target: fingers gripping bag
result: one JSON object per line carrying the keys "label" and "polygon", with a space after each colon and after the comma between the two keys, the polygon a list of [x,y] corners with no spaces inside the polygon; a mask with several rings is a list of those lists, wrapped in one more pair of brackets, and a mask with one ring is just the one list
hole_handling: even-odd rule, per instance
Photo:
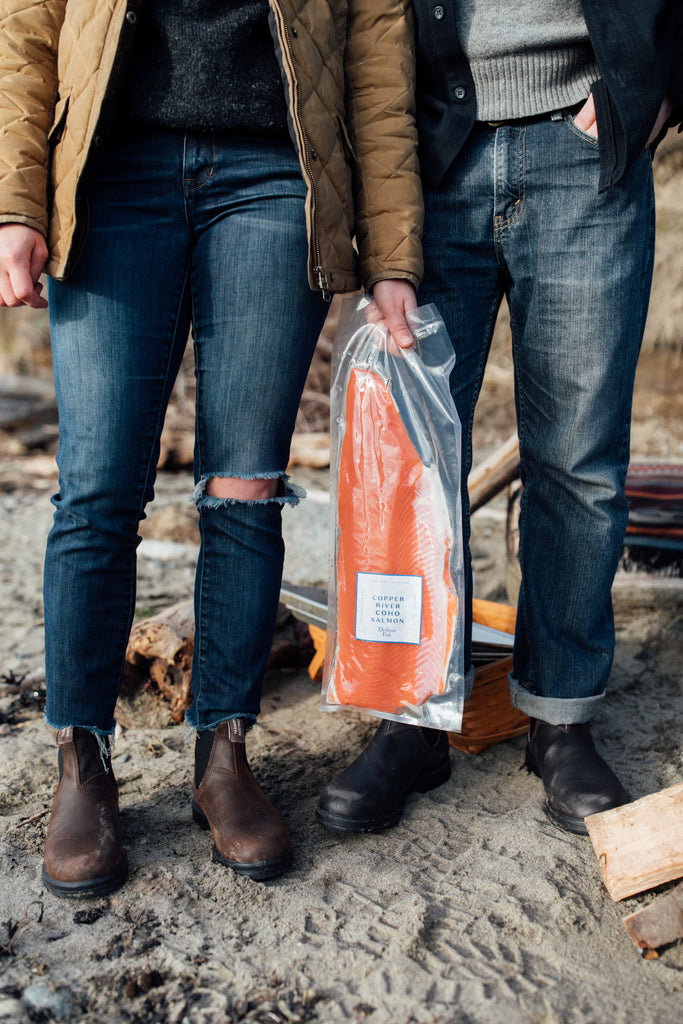
{"label": "fingers gripping bag", "polygon": [[332,504],[328,635],[321,704],[322,710],[354,709],[374,716],[455,731],[461,728],[464,695],[463,620],[464,580],[460,492],[460,426],[449,388],[449,376],[456,360],[445,327],[434,306],[424,306],[407,316],[416,341],[411,349],[398,349],[384,326],[368,321],[376,308],[367,296],[343,302],[332,360],[331,417]]}

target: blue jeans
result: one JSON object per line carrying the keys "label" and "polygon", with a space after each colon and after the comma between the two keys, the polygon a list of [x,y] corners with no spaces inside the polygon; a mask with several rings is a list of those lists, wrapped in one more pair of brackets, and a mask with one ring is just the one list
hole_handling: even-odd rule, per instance
{"label": "blue jeans", "polygon": [[[48,722],[56,728],[73,725],[108,735],[115,727],[114,713],[134,611],[137,529],[152,494],[164,415],[192,324],[196,371],[195,498],[200,514],[201,545],[195,591],[194,701],[187,717],[191,726],[206,730],[231,717],[256,718],[277,610],[284,552],[281,531],[282,504],[296,504],[299,495],[286,476],[291,437],[308,367],[325,314],[324,302],[308,288],[304,182],[290,140],[250,139],[144,128],[117,139],[104,156],[90,194],[90,223],[85,246],[71,278],[49,282],[49,297],[55,378],[60,417],[59,486],[47,548],[44,583]],[[215,476],[279,480],[275,498],[245,502],[206,495],[206,481]]]}
{"label": "blue jeans", "polygon": [[[650,155],[645,151],[618,185],[598,194],[599,159],[596,141],[576,127],[569,112],[559,117],[498,126],[478,125],[440,188],[425,187],[426,219],[424,237],[426,274],[419,299],[438,305],[457,352],[451,386],[463,429],[463,467],[469,473],[472,461],[472,423],[498,309],[504,294],[510,307],[523,492],[520,520],[521,585],[511,687],[513,703],[528,714],[556,725],[587,721],[604,692],[613,661],[614,635],[611,590],[628,518],[623,486],[628,463],[632,391],[650,291],[654,245],[654,206]],[[467,489],[462,486],[466,549],[469,537]],[[472,591],[470,551],[466,550],[467,586]]]}

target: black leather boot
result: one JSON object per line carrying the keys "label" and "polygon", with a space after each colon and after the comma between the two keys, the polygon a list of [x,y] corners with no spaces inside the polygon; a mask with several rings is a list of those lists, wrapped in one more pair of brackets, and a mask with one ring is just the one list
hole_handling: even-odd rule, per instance
{"label": "black leather boot", "polygon": [[353,833],[380,832],[399,823],[408,794],[414,792],[426,792],[447,781],[451,773],[448,738],[446,732],[391,721],[383,720],[370,743],[356,760],[327,785],[321,794],[316,812],[316,819],[332,831]]}
{"label": "black leather boot", "polygon": [[629,803],[631,797],[595,748],[588,723],[556,726],[531,718],[524,766],[541,778],[547,795],[546,811],[550,819],[561,828],[573,833],[587,835],[584,819],[590,815]]}

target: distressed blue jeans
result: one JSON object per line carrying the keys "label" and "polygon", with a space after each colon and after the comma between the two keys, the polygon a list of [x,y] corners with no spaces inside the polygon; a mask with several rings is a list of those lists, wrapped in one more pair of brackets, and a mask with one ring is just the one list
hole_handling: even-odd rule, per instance
{"label": "distressed blue jeans", "polygon": [[[291,437],[308,367],[325,314],[324,302],[308,288],[304,183],[290,140],[269,140],[141,128],[117,139],[104,157],[89,196],[90,222],[85,246],[72,277],[48,284],[55,380],[60,417],[59,493],[54,496],[54,523],[48,539],[44,583],[48,723],[57,728],[73,725],[111,734],[134,607],[138,525],[153,494],[160,435],[166,409],[192,325],[196,371],[195,498],[199,510],[201,542],[195,589],[194,701],[187,717],[191,726],[206,730],[231,717],[256,718],[277,609],[284,551],[281,530],[282,504],[296,504],[299,495],[286,476]],[[219,499],[205,494],[206,482],[213,476],[279,480],[277,496],[257,501]]]}
{"label": "distressed blue jeans", "polygon": [[[598,194],[598,142],[577,128],[569,112],[521,124],[477,125],[441,187],[425,186],[426,221],[424,237],[426,272],[419,299],[438,305],[457,352],[451,387],[463,428],[463,467],[468,473],[472,462],[472,423],[498,309],[504,295],[510,308],[523,493],[520,520],[521,585],[511,687],[513,703],[528,714],[556,725],[587,721],[604,692],[613,661],[614,633],[611,592],[627,521],[624,481],[628,463],[632,391],[650,291],[654,245],[654,206],[650,155],[645,151],[617,185]],[[468,592],[472,593],[467,490],[463,487]]]}

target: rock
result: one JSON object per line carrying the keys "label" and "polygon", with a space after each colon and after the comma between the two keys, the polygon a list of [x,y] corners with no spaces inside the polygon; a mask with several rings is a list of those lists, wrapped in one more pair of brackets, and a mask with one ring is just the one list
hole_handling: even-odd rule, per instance
{"label": "rock", "polygon": [[0,998],[0,1022],[11,1022],[11,1024],[30,1024],[30,1020],[26,1008],[19,1000],[12,998]]}
{"label": "rock", "polygon": [[41,980],[27,987],[22,993],[22,1002],[27,1009],[36,1013],[49,1013],[54,1020],[71,1020],[72,1001],[67,990],[62,989],[57,991],[50,988],[46,981]]}

